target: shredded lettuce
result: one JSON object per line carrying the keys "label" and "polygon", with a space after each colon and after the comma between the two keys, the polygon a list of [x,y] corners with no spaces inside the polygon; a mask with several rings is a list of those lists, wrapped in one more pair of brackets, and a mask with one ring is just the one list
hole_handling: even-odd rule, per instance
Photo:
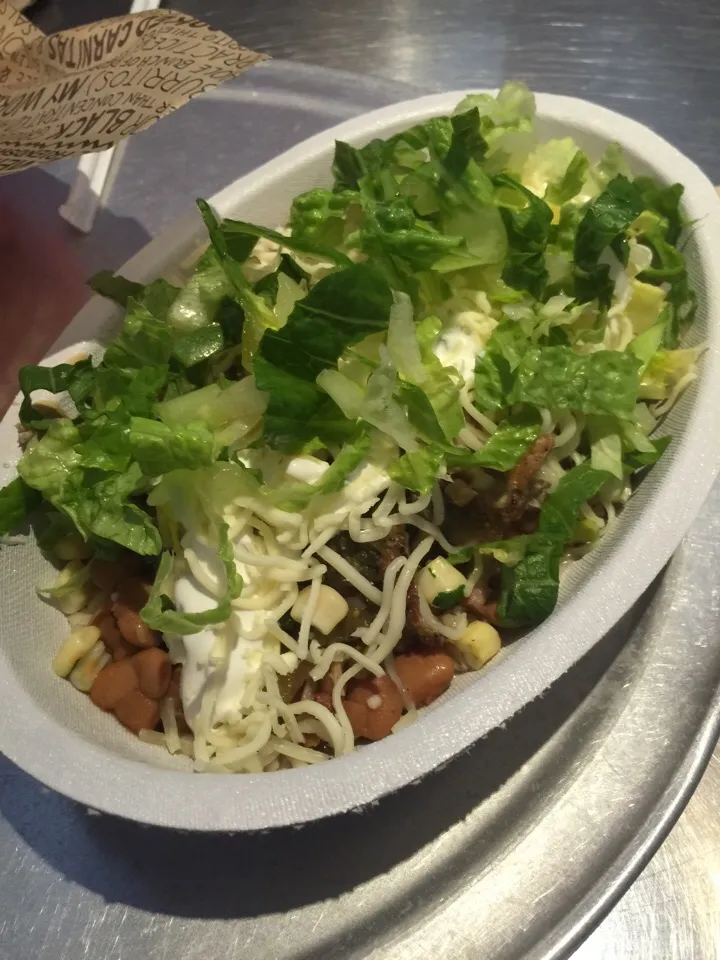
{"label": "shredded lettuce", "polygon": [[638,393],[640,397],[650,400],[663,400],[668,398],[683,379],[692,374],[701,351],[696,348],[690,349],[660,350],[651,357],[643,373]]}
{"label": "shredded lettuce", "polygon": [[201,613],[183,613],[177,610],[168,596],[168,592],[171,587],[174,562],[172,554],[166,551],[162,554],[154,583],[147,603],[140,611],[141,619],[151,628],[173,636],[195,634],[204,626],[223,623],[229,618],[231,611],[231,601],[241,593],[242,581],[236,570],[234,556],[227,532],[227,525],[219,522],[218,530],[217,554],[223,566],[227,585],[224,593],[215,607]]}

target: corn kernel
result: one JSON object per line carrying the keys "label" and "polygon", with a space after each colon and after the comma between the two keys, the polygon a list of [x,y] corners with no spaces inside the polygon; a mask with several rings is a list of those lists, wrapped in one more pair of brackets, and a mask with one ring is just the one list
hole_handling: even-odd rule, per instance
{"label": "corn kernel", "polygon": [[[335,589],[323,584],[320,588],[317,603],[311,619],[311,624],[326,636],[330,633],[348,613],[349,607],[345,599]],[[311,587],[306,587],[299,593],[291,612],[291,616],[297,622],[301,622],[308,603]]]}
{"label": "corn kernel", "polygon": [[89,625],[77,628],[71,632],[61,645],[52,662],[52,668],[59,677],[67,677],[77,662],[90,651],[100,638],[100,631],[97,627]]}
{"label": "corn kernel", "polygon": [[482,621],[475,621],[469,625],[460,637],[452,642],[463,656],[468,664],[473,669],[479,669],[491,660],[499,651],[501,647],[501,640],[498,631],[489,623]]}
{"label": "corn kernel", "polygon": [[87,694],[98,674],[111,659],[102,641],[98,640],[93,646],[90,651],[80,658],[75,665],[69,675],[69,679],[75,688]]}

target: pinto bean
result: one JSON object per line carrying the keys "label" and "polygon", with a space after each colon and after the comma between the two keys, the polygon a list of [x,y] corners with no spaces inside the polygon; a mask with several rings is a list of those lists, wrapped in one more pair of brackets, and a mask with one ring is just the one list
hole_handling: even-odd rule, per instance
{"label": "pinto bean", "polygon": [[121,637],[121,641],[120,643],[113,652],[113,660],[118,661],[132,657],[137,652],[138,647],[131,644]]}
{"label": "pinto bean", "polygon": [[158,641],[156,635],[141,619],[137,612],[121,602],[116,602],[113,606],[112,611],[116,618],[119,630],[125,640],[136,647],[146,648],[156,646]]}
{"label": "pinto bean", "polygon": [[334,713],[334,708],[331,694],[319,689],[314,694],[312,698],[330,711]]}
{"label": "pinto bean", "polygon": [[112,654],[114,660],[120,660],[135,653],[137,648],[129,644],[123,637],[118,628],[117,621],[109,608],[104,608],[94,616],[92,623],[100,630],[101,638],[108,652]]}
{"label": "pinto bean", "polygon": [[393,681],[387,676],[369,678],[355,683],[349,691],[344,706],[355,736],[370,740],[379,740],[390,734],[394,725],[401,718],[403,707],[401,695]]}
{"label": "pinto bean", "polygon": [[442,652],[425,652],[400,655],[395,658],[395,665],[399,678],[416,706],[424,706],[433,702],[449,687],[454,675],[454,663],[452,657]]}
{"label": "pinto bean", "polygon": [[172,666],[169,655],[164,651],[156,647],[143,650],[132,657],[131,662],[138,676],[139,688],[144,695],[153,700],[161,700],[167,693],[171,678]]}
{"label": "pinto bean", "polygon": [[115,706],[115,715],[120,722],[130,730],[137,734],[143,729],[152,730],[160,720],[160,706],[158,702],[147,697],[137,688],[126,694]]}
{"label": "pinto bean", "polygon": [[138,685],[138,677],[129,660],[121,660],[109,664],[103,668],[95,679],[90,689],[90,697],[94,704],[104,710],[109,711],[115,710],[118,703],[129,693],[137,689]]}
{"label": "pinto bean", "polygon": [[113,592],[121,581],[127,574],[126,570],[120,563],[95,559],[91,562],[90,569],[90,577],[92,581],[99,589],[108,594]]}
{"label": "pinto bean", "polygon": [[142,580],[136,577],[131,577],[121,582],[117,589],[117,602],[135,612],[139,612],[147,601],[150,591],[150,586]]}

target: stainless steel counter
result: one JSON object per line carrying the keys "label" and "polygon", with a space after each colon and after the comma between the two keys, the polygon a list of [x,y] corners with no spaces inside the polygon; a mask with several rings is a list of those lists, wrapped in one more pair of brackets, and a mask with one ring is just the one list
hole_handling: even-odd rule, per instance
{"label": "stainless steel counter", "polygon": [[[522,78],[536,90],[579,95],[616,109],[647,123],[679,146],[720,183],[720,117],[718,92],[720,81],[720,3],[715,0],[471,0],[441,3],[430,0],[325,0],[313,3],[303,0],[179,0],[173,5],[226,30],[247,45],[267,51],[271,55],[401,82],[426,89],[496,85],[505,78]],[[691,802],[665,843],[618,905],[575,954],[573,960],[707,960],[720,954],[720,756],[716,754]],[[49,30],[123,10],[124,3],[62,0],[39,9],[38,24]],[[103,916],[88,917],[74,955],[63,948],[62,956],[109,960],[121,955],[108,940],[100,953],[89,947],[91,933]],[[60,863],[62,839],[44,830],[38,848],[41,855]],[[35,802],[26,816],[52,816],[61,801]],[[88,845],[97,844],[101,831],[88,830]],[[33,858],[24,859],[24,870],[41,869]],[[15,811],[15,827],[23,833],[23,817]],[[8,787],[23,787],[14,776],[4,781]],[[103,882],[100,886],[112,898],[112,888]],[[243,956],[243,943],[237,943],[237,957]],[[11,960],[27,960],[14,953]]]}

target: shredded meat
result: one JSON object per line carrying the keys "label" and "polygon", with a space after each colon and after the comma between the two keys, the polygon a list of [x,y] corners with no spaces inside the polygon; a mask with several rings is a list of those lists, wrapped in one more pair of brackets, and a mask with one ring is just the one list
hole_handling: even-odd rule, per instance
{"label": "shredded meat", "polygon": [[[421,616],[417,586],[413,580],[408,590],[406,608],[406,621],[402,639],[401,648],[405,649],[409,646],[420,644],[435,648],[442,645],[443,640]],[[377,544],[380,556],[380,564],[383,574],[391,562],[398,557],[408,555],[408,541],[406,528],[402,525],[396,525],[387,536]]]}
{"label": "shredded meat", "polygon": [[508,475],[506,499],[502,506],[501,511],[505,519],[511,522],[518,520],[526,510],[529,502],[535,494],[536,490],[533,482],[544,461],[554,444],[554,438],[550,435],[541,435],[535,441],[527,452],[512,469]]}
{"label": "shredded meat", "polygon": [[322,692],[331,695],[336,684],[339,680],[343,672],[343,667],[341,663],[336,661],[332,663],[328,672],[322,679],[320,683],[320,688]]}
{"label": "shredded meat", "polygon": [[467,505],[462,507],[446,502],[446,516],[443,525],[443,532],[452,543],[461,546],[468,544],[492,542],[511,538],[517,535],[535,533],[540,512],[535,508],[528,506],[517,520],[512,521],[504,516],[493,499],[480,495]]}
{"label": "shredded meat", "polygon": [[414,580],[410,585],[407,593],[406,614],[406,623],[403,638],[407,645],[411,645],[419,643],[426,647],[439,648],[445,643],[443,637],[436,633],[430,625],[423,619],[420,609],[418,589]]}
{"label": "shredded meat", "polygon": [[381,571],[384,577],[385,571],[392,561],[400,557],[408,555],[408,544],[407,533],[404,525],[395,525],[387,536],[376,544],[379,552],[379,560]]}
{"label": "shredded meat", "polygon": [[[473,499],[464,498],[461,504],[446,500],[446,516],[443,529],[450,542],[461,545],[508,539],[521,534],[532,534],[536,530],[540,511],[530,503],[542,494],[544,486],[536,476],[554,441],[552,436],[544,435],[539,437],[528,451],[507,475],[497,475],[483,491],[477,490]],[[463,487],[470,491],[472,482],[471,477]],[[487,471],[484,476],[489,479]]]}
{"label": "shredded meat", "polygon": [[497,607],[497,601],[488,601],[485,590],[482,586],[478,585],[472,591],[469,596],[464,599],[463,604],[468,611],[489,622],[496,625],[498,624]]}

